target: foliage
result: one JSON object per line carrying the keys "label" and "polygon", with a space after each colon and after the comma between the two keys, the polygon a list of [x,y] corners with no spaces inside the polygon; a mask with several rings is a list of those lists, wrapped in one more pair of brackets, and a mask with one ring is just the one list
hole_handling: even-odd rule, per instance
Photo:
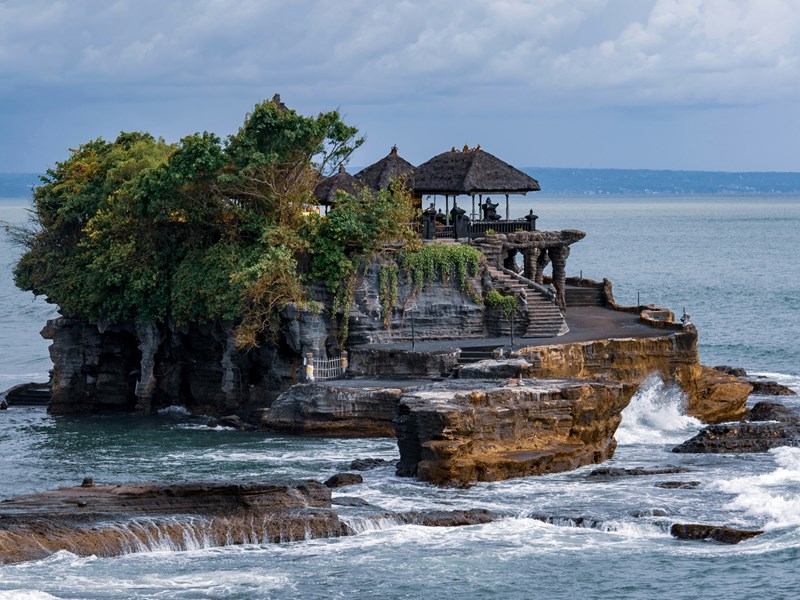
{"label": "foliage", "polygon": [[417,237],[411,224],[416,220],[417,212],[410,193],[402,181],[395,181],[388,190],[374,191],[368,188],[362,188],[355,197],[339,191],[335,206],[326,217],[312,216],[308,218],[304,230],[311,258],[311,276],[314,281],[323,283],[334,298],[333,307],[334,315],[342,312],[342,326],[339,331],[341,343],[347,338],[349,309],[353,299],[357,267],[367,257],[383,252],[392,252],[407,247],[412,247]]}
{"label": "foliage", "polygon": [[509,319],[518,306],[518,299],[516,295],[504,295],[494,289],[486,293],[484,300],[486,305],[493,307],[501,307],[504,318]]}
{"label": "foliage", "polygon": [[416,288],[420,289],[424,288],[426,282],[435,280],[438,274],[444,281],[453,276],[457,278],[461,291],[470,292],[469,277],[478,275],[482,254],[471,246],[460,244],[431,243],[423,246],[419,250],[402,253],[402,264],[405,271],[409,273]]}
{"label": "foliage", "polygon": [[379,295],[383,309],[383,320],[386,327],[390,327],[392,310],[397,303],[398,297],[399,270],[396,263],[392,262],[381,266],[379,274]]}
{"label": "foliage", "polygon": [[[288,302],[304,302],[306,298],[298,273],[298,258],[313,245],[317,272],[353,272],[353,254],[374,249],[377,238],[387,232],[388,207],[378,207],[378,214],[349,224],[344,214],[325,220],[307,215],[318,173],[339,166],[362,141],[335,111],[307,118],[271,101],[256,105],[238,132],[223,142],[208,131],[188,136],[172,145],[145,133],[123,133],[113,142],[96,139],[70,151],[68,158],[48,171],[34,195],[34,228],[22,237],[27,250],[14,270],[17,286],[44,295],[67,314],[95,320],[181,323],[238,319],[237,339],[244,348],[257,343],[258,337],[273,330],[277,313]],[[352,238],[354,246],[333,247],[346,238]]]}

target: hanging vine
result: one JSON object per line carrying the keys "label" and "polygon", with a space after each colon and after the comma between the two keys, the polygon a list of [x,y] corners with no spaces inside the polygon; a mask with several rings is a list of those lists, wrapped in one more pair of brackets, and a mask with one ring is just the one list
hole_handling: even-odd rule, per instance
{"label": "hanging vine", "polygon": [[518,299],[516,295],[503,295],[498,291],[493,289],[487,293],[484,299],[486,305],[492,307],[500,307],[502,310],[503,317],[507,319],[511,317],[512,313],[518,308]]}
{"label": "hanging vine", "polygon": [[397,264],[393,262],[381,266],[379,274],[379,295],[382,307],[382,314],[384,325],[389,329],[391,325],[391,317],[393,308],[397,305],[398,297],[399,273],[399,269]]}

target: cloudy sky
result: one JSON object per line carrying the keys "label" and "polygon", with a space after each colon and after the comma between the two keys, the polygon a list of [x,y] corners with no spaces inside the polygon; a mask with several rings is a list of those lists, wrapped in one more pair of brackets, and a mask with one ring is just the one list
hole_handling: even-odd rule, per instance
{"label": "cloudy sky", "polygon": [[395,142],[403,156],[416,164],[454,145],[478,145],[519,166],[533,166],[800,171],[800,2],[793,0],[119,0],[0,0],[0,171],[40,171],[65,157],[68,148],[98,136],[112,138],[121,130],[146,130],[172,141],[195,131],[209,130],[225,136],[239,127],[247,110],[278,90],[288,105],[306,114],[337,108],[369,138],[352,162],[362,166],[383,156]]}

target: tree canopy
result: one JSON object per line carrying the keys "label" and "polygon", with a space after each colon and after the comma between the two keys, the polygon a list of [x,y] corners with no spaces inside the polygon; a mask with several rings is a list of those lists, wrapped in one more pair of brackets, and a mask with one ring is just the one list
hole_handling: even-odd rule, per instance
{"label": "tree canopy", "polygon": [[312,192],[320,176],[337,169],[363,141],[355,128],[344,123],[336,110],[313,117],[302,116],[273,100],[257,104],[238,131],[223,141],[211,132],[195,133],[172,145],[147,133],[121,133],[112,143],[99,138],[71,150],[68,158],[48,171],[34,192],[33,227],[23,238],[27,249],[14,270],[16,284],[59,305],[63,313],[92,321],[173,323],[179,326],[192,322],[235,321],[240,346],[252,346],[275,321],[276,312],[287,303],[308,301],[298,261],[311,266],[312,277],[326,284],[334,295],[352,274],[357,257],[375,250],[379,242],[403,241],[409,230],[398,225],[413,220],[411,198],[401,185],[380,194],[365,189],[357,198],[343,196],[335,209],[325,218],[309,210],[315,203]]}

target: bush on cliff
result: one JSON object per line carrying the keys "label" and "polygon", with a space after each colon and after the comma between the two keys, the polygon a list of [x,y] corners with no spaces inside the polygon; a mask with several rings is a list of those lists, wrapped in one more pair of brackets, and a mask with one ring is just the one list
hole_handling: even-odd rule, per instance
{"label": "bush on cliff", "polygon": [[365,191],[355,198],[343,194],[327,218],[309,212],[319,174],[335,170],[362,142],[356,129],[345,124],[336,111],[305,118],[275,101],[259,103],[238,131],[224,142],[211,133],[197,133],[171,145],[146,133],[123,133],[111,143],[98,138],[80,146],[48,172],[34,194],[33,227],[22,236],[27,249],[14,270],[16,284],[59,305],[64,313],[93,321],[177,323],[236,320],[239,346],[249,347],[274,326],[276,311],[289,302],[306,302],[297,258],[309,256],[312,279],[323,282],[342,304],[359,258],[374,252],[389,241],[402,245],[410,239],[411,229],[401,224],[413,221],[414,211],[410,195],[400,183],[384,193]]}

